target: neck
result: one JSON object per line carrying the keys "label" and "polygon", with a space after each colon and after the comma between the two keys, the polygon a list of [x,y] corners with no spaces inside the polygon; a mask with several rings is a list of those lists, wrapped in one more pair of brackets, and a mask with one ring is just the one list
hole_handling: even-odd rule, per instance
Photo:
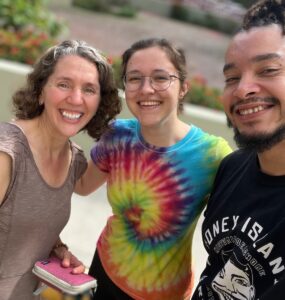
{"label": "neck", "polygon": [[28,140],[30,147],[33,152],[41,153],[45,153],[46,156],[51,156],[55,157],[58,156],[68,148],[69,148],[69,142],[68,138],[56,137],[50,129],[49,127],[42,123],[40,118],[36,118],[31,120],[19,120],[15,122],[15,123],[22,128]]}
{"label": "neck", "polygon": [[285,175],[285,141],[284,141],[280,143],[271,148],[271,149],[258,154],[258,157],[260,165],[261,171],[269,175],[276,176],[280,176]]}
{"label": "neck", "polygon": [[156,128],[152,127],[141,127],[141,133],[145,141],[152,145],[159,147],[168,147],[174,145],[186,136],[190,129],[189,125],[179,120],[175,126],[160,126]]}

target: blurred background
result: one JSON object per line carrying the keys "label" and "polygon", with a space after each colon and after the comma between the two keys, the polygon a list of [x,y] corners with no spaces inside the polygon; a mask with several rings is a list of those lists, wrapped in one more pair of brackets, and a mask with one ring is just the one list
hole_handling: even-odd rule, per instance
{"label": "blurred background", "polygon": [[[242,17],[247,7],[255,1],[243,0],[101,0],[0,0],[0,80],[1,100],[0,121],[9,121],[12,116],[10,103],[13,92],[22,85],[34,62],[47,48],[65,39],[82,39],[101,50],[113,66],[118,86],[122,86],[119,80],[120,56],[131,44],[141,38],[160,37],[169,39],[185,51],[191,83],[191,90],[185,100],[187,104],[182,117],[185,121],[194,123],[212,134],[224,136],[235,149],[231,131],[226,127],[225,118],[219,101],[223,84],[222,72],[224,53],[231,37],[238,29]],[[106,190],[104,186],[89,197],[81,197],[74,195],[72,201],[72,211],[69,223],[62,233],[62,238],[70,248],[88,267],[91,262],[97,239],[111,211],[106,198]],[[200,236],[201,217],[198,223],[194,239],[194,257],[195,285],[206,260]],[[93,141],[85,134],[81,133],[74,139],[84,150],[88,158]],[[45,299],[60,299],[59,294],[50,289],[44,294]],[[120,117],[131,117],[125,105]]]}

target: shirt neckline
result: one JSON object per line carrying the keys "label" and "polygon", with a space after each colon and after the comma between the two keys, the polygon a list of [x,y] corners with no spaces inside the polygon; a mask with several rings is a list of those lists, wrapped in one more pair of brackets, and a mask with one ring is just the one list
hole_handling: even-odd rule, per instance
{"label": "shirt neckline", "polygon": [[146,149],[154,152],[161,153],[167,153],[171,152],[176,151],[192,140],[195,135],[197,131],[197,127],[191,124],[191,126],[188,132],[181,140],[174,144],[170,146],[166,147],[159,147],[146,142],[141,133],[141,127],[138,121],[136,121],[136,135],[141,145]]}

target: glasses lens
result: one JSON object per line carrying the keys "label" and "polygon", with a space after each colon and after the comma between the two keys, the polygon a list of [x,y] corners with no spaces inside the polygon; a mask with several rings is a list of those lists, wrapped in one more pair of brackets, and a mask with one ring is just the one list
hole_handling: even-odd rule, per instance
{"label": "glasses lens", "polygon": [[126,74],[124,82],[125,84],[125,88],[129,90],[130,91],[134,91],[138,90],[141,86],[142,84],[143,76],[139,74],[135,74],[136,73],[132,74]]}
{"label": "glasses lens", "polygon": [[158,91],[166,90],[169,86],[171,81],[171,79],[170,75],[166,72],[159,71],[152,74],[151,79],[151,83],[153,88]]}
{"label": "glasses lens", "polygon": [[125,88],[130,91],[135,91],[139,89],[143,86],[145,78],[149,78],[150,84],[154,90],[158,91],[162,91],[168,89],[168,86],[169,88],[171,82],[175,76],[168,73],[164,71],[156,71],[150,76],[144,76],[139,73],[130,73],[125,75],[124,82]]}

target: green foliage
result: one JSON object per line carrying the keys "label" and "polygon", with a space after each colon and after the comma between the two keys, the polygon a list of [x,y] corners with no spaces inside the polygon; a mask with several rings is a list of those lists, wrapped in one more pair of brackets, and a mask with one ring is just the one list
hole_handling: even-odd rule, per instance
{"label": "green foliage", "polygon": [[127,17],[135,17],[136,15],[136,10],[134,6],[133,7],[130,0],[72,0],[72,5],[80,7],[86,9],[101,12],[113,14],[118,16]]}
{"label": "green foliage", "polygon": [[117,86],[122,89],[123,88],[123,84],[121,78],[121,58],[119,57],[108,57],[108,60],[111,65],[112,65],[114,74],[115,80]]}
{"label": "green foliage", "polygon": [[42,32],[41,33],[28,29],[16,32],[0,29],[0,58],[6,59],[27,64],[33,64],[46,49],[55,44],[55,41],[46,34]]}
{"label": "green foliage", "polygon": [[183,5],[182,5],[175,4],[171,6],[170,13],[170,17],[177,20],[183,21],[187,21],[189,20],[189,16],[188,12]]}
{"label": "green foliage", "polygon": [[202,77],[204,76],[197,75],[192,77],[190,84],[190,90],[186,96],[185,101],[187,103],[189,103],[202,106],[213,109],[219,110],[223,110],[223,107],[221,103],[221,90],[217,88],[209,87],[206,82],[206,80]]}
{"label": "green foliage", "polygon": [[232,0],[235,2],[240,4],[246,8],[250,8],[249,7],[256,2],[256,0]]}
{"label": "green foliage", "polygon": [[213,30],[217,30],[227,34],[231,34],[235,33],[239,26],[237,22],[229,18],[223,18],[210,13],[206,13],[188,6],[173,4],[170,10],[170,17],[182,21],[187,22],[212,29]]}
{"label": "green foliage", "polygon": [[63,23],[58,22],[52,14],[45,7],[47,1],[43,0],[0,0],[0,22],[1,26],[0,33],[0,58],[4,58],[10,60],[29,64],[33,64],[40,55],[48,48],[56,43],[56,37],[61,33],[64,28]]}
{"label": "green foliage", "polygon": [[109,10],[109,4],[104,0],[72,0],[72,5],[80,7],[85,9],[97,11],[104,12],[108,12]]}
{"label": "green foliage", "polygon": [[204,26],[227,34],[231,34],[230,35],[236,32],[239,26],[239,24],[235,21],[231,19],[227,18],[218,17],[212,14],[208,13],[205,16],[204,20],[200,24]]}
{"label": "green foliage", "polygon": [[123,5],[123,6],[116,8],[118,9],[113,10],[113,13],[118,16],[128,18],[133,18],[135,17],[137,12],[135,8],[133,6],[129,5]]}
{"label": "green foliage", "polygon": [[1,27],[7,30],[15,31],[19,31],[24,30],[31,27],[35,30],[44,32],[48,33],[51,37],[55,37],[60,34],[64,26],[56,20],[54,16],[45,9],[46,1],[42,0],[0,0],[0,19]]}

